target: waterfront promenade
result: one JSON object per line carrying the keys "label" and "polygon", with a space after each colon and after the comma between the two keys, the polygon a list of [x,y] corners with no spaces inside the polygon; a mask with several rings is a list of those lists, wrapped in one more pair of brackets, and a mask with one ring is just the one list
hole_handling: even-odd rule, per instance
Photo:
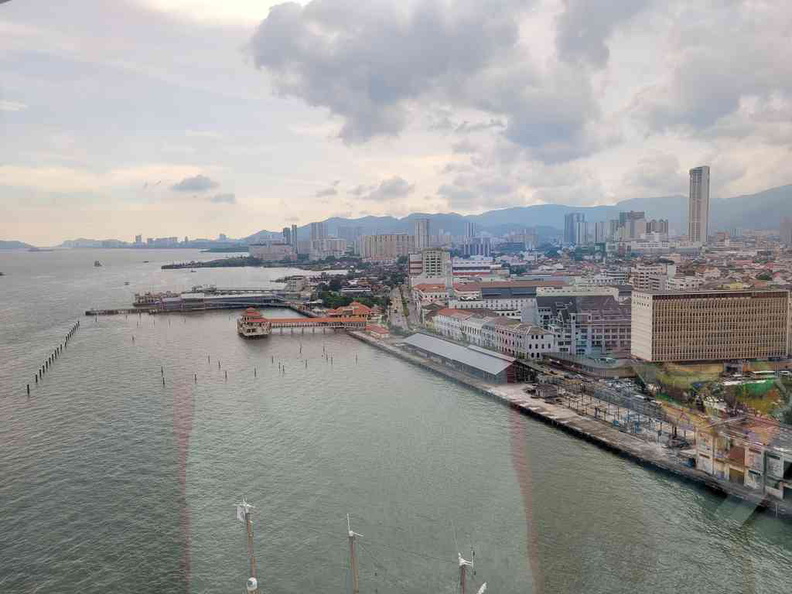
{"label": "waterfront promenade", "polygon": [[746,510],[763,508],[773,515],[792,520],[792,505],[784,501],[771,500],[744,487],[727,481],[723,481],[683,463],[674,452],[659,443],[645,440],[620,430],[610,424],[579,413],[565,406],[530,396],[523,391],[525,384],[494,384],[483,381],[426,358],[410,353],[397,346],[398,340],[380,340],[360,332],[348,332],[351,336],[407,361],[433,371],[477,390],[485,395],[496,399],[532,417],[633,461],[641,465],[670,474],[684,481],[697,484],[724,496],[735,498],[746,505]]}

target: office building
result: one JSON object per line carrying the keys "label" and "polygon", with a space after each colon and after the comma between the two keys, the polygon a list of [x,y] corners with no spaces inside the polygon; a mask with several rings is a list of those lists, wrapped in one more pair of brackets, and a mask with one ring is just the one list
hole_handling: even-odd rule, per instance
{"label": "office building", "polygon": [[282,230],[283,242],[289,245],[293,245],[292,240],[290,227],[284,227]]}
{"label": "office building", "polygon": [[464,236],[466,243],[476,237],[477,232],[476,223],[467,221],[469,222],[465,222],[465,232]]}
{"label": "office building", "polygon": [[223,233],[220,233],[218,239],[220,241],[227,241],[227,235]]}
{"label": "office building", "polygon": [[646,291],[632,292],[632,337],[631,352],[634,357],[653,362],[683,362],[758,359],[787,356],[789,325],[789,292],[782,290],[766,291],[747,290],[743,291],[657,292]]}
{"label": "office building", "polygon": [[361,238],[361,255],[363,259],[371,261],[381,261],[385,262],[397,260],[400,256],[408,256],[413,249],[414,244],[414,240],[413,236],[405,234],[381,234],[377,235],[366,235]]}
{"label": "office building", "polygon": [[585,215],[582,213],[570,213],[565,215],[564,228],[564,245],[578,245],[580,237],[581,223],[585,223]]}
{"label": "office building", "polygon": [[139,245],[143,243],[141,234],[137,234],[136,236],[135,234],[135,239],[134,243],[137,245]]}
{"label": "office building", "polygon": [[414,225],[415,249],[419,251],[430,247],[430,219],[426,218],[420,218],[415,220]]}
{"label": "office building", "polygon": [[422,271],[422,276],[427,279],[451,279],[452,271],[451,257],[449,251],[438,248],[428,248],[421,251]]}
{"label": "office building", "polygon": [[689,229],[688,233],[690,242],[703,243],[707,243],[708,233],[708,228],[710,193],[710,170],[709,166],[701,166],[689,170],[690,180],[689,207]]}

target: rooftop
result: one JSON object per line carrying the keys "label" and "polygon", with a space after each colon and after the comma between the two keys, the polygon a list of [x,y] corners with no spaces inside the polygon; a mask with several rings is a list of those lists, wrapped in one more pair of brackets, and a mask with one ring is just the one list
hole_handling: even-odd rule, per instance
{"label": "rooftop", "polygon": [[412,335],[404,340],[405,344],[442,357],[480,370],[493,375],[501,373],[512,365],[516,359],[475,346],[468,347],[459,345],[436,337],[418,333]]}

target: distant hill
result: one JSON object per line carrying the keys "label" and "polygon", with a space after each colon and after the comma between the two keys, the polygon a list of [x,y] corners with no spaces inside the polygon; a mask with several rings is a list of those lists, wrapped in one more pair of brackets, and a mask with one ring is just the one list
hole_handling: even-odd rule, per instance
{"label": "distant hill", "polygon": [[18,241],[0,240],[0,250],[6,250],[29,249],[35,246],[22,242]]}
{"label": "distant hill", "polygon": [[[618,213],[627,210],[645,211],[648,219],[667,219],[672,233],[684,234],[687,229],[688,197],[679,195],[673,196],[627,199],[613,205],[586,207],[576,207],[558,204],[547,204],[507,208],[466,216],[455,213],[431,214],[413,213],[403,218],[370,216],[354,219],[334,217],[326,220],[329,234],[338,235],[338,227],[361,227],[364,233],[412,232],[414,219],[424,217],[431,220],[432,234],[441,229],[454,235],[463,235],[466,221],[474,221],[480,230],[498,234],[530,227],[536,228],[540,241],[560,236],[566,214],[573,212],[585,213],[587,221],[596,222],[618,218]],[[710,205],[710,227],[712,231],[727,230],[737,227],[749,229],[777,229],[781,217],[792,217],[792,185],[785,185],[754,194],[725,198],[713,198]],[[261,231],[241,240],[247,242],[255,242],[277,233],[272,231]],[[298,239],[310,239],[310,225],[298,227]]]}

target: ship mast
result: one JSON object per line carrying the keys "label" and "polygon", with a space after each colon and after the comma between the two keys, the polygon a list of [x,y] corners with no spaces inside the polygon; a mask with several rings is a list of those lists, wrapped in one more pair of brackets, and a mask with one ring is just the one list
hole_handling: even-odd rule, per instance
{"label": "ship mast", "polygon": [[251,516],[251,510],[255,507],[247,503],[243,498],[242,503],[237,505],[237,519],[246,524],[246,529],[249,559],[250,563],[250,575],[246,585],[246,591],[250,594],[258,594],[257,568],[254,551],[253,530]]}

